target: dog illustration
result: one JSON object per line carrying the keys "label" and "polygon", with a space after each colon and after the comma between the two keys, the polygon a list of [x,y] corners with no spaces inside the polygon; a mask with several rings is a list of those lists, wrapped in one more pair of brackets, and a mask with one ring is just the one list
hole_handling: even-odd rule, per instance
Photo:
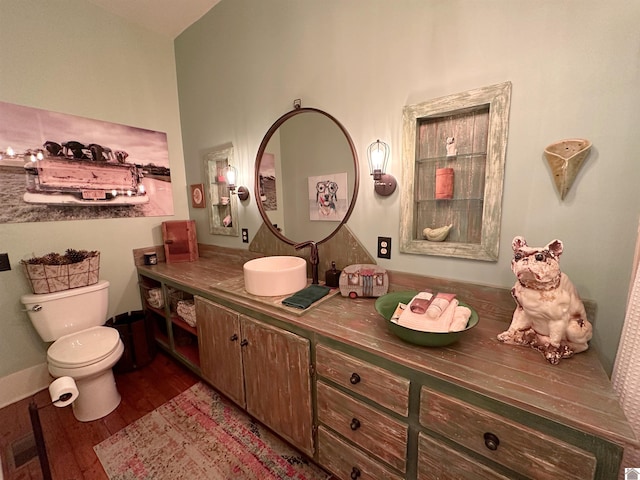
{"label": "dog illustration", "polygon": [[50,156],[61,156],[63,155],[62,151],[63,147],[58,143],[51,141],[46,141],[43,145],[47,151]]}
{"label": "dog illustration", "polygon": [[84,144],[77,141],[69,141],[62,144],[64,155],[69,158],[78,159],[91,159],[91,153]]}
{"label": "dog illustration", "polygon": [[559,240],[554,240],[542,248],[529,247],[523,237],[518,236],[513,239],[512,246],[514,254],[511,264],[511,268],[517,279],[511,293],[517,305],[509,329],[497,335],[499,341],[511,344],[528,345],[539,350],[551,364],[558,364],[562,358],[570,358],[573,354],[588,350],[588,342],[592,336],[592,326],[587,318],[584,306],[575,287],[567,275],[560,271],[559,258],[563,251],[563,243]]}
{"label": "dog illustration", "polygon": [[120,163],[125,163],[126,160],[128,156],[128,154],[126,151],[120,150],[116,150],[114,153],[115,156],[119,164]]}
{"label": "dog illustration", "polygon": [[336,182],[328,180],[321,181],[318,181],[316,185],[316,202],[318,206],[319,213],[324,216],[328,216],[332,214],[336,214],[336,208],[338,185]]}

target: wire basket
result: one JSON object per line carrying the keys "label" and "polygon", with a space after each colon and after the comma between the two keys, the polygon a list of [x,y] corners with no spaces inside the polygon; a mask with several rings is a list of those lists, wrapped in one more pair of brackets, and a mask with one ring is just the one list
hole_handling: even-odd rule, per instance
{"label": "wire basket", "polygon": [[75,263],[60,265],[53,265],[33,264],[22,262],[25,274],[31,286],[33,293],[37,294],[50,293],[91,285],[97,283],[99,279],[100,258],[100,254],[96,253],[95,255]]}

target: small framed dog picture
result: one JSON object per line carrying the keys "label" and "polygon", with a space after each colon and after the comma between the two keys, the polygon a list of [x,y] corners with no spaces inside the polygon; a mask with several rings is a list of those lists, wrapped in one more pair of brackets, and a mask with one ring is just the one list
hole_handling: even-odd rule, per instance
{"label": "small framed dog picture", "polygon": [[205,201],[204,188],[203,184],[194,184],[190,186],[191,193],[192,207],[195,208],[205,208]]}
{"label": "small framed dog picture", "polygon": [[347,197],[347,172],[344,173],[332,174],[310,177],[308,178],[309,198],[309,212],[311,221],[342,221],[346,213],[348,204]]}

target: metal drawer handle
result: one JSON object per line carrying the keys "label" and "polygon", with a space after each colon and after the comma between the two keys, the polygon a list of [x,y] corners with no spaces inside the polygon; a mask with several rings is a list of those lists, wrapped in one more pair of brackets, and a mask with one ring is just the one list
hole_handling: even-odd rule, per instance
{"label": "metal drawer handle", "polygon": [[352,480],[356,480],[361,476],[361,472],[358,468],[354,466],[352,469],[350,476],[350,477]]}
{"label": "metal drawer handle", "polygon": [[498,437],[494,434],[489,432],[485,432],[487,433],[484,433],[484,441],[485,445],[488,449],[493,451],[497,450],[500,442]]}
{"label": "metal drawer handle", "polygon": [[356,373],[352,373],[351,377],[350,378],[350,383],[354,385],[355,385],[361,381],[361,380],[360,376]]}
{"label": "metal drawer handle", "polygon": [[244,339],[243,339],[240,344],[241,347],[243,347],[249,344],[248,340]]}
{"label": "metal drawer handle", "polygon": [[237,341],[238,339],[238,335],[234,333],[230,338],[230,341]]}
{"label": "metal drawer handle", "polygon": [[355,431],[359,429],[361,425],[360,421],[356,418],[353,418],[351,421],[350,426],[351,430]]}

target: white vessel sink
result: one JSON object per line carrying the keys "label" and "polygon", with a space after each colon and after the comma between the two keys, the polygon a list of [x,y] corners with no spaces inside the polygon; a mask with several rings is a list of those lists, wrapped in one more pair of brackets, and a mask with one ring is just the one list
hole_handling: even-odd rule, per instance
{"label": "white vessel sink", "polygon": [[245,290],[251,294],[259,296],[280,296],[294,293],[306,287],[307,285],[307,273],[306,260],[302,258],[293,256],[271,256],[254,259],[246,262],[243,266]]}

